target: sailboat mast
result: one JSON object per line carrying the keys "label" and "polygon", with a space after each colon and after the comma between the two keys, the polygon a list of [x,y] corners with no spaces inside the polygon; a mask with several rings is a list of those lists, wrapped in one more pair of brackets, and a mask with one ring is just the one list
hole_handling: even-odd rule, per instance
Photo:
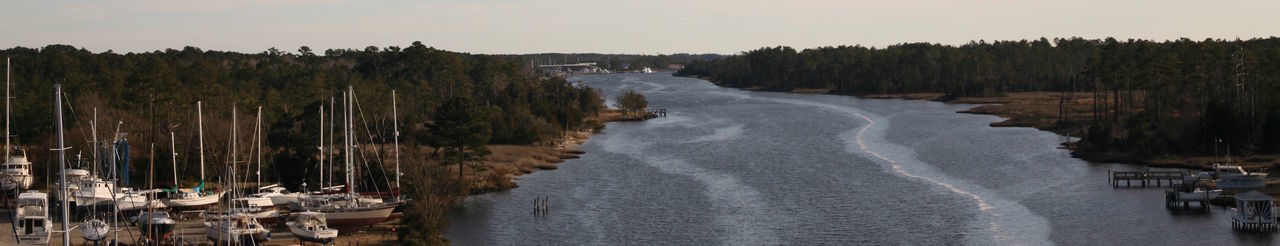
{"label": "sailboat mast", "polygon": [[[334,140],[335,130],[334,128],[336,116],[335,112],[336,104],[335,98],[331,96],[330,107],[329,122],[330,122],[328,130],[330,134],[329,135],[329,142],[328,146],[334,146],[335,142]],[[330,171],[324,174],[329,178],[325,179],[329,181],[329,185],[322,184],[322,188],[327,187],[332,185],[333,181],[332,173],[333,165],[334,158],[327,158],[327,164]]]}
{"label": "sailboat mast", "polygon": [[5,134],[5,156],[4,156],[6,163],[11,155],[10,132],[10,89],[11,69],[10,58],[6,57],[6,86],[5,109],[6,113],[5,118],[5,127],[6,125]]}
{"label": "sailboat mast", "polygon": [[200,176],[200,180],[202,183],[205,179],[205,171],[204,165],[205,163],[203,147],[203,132],[202,109],[202,102],[198,100],[197,105],[198,129],[199,142],[198,147],[199,145]]}
{"label": "sailboat mast", "polygon": [[98,142],[96,129],[97,111],[96,106],[93,110],[93,118],[91,121],[91,134],[92,132],[91,152],[93,156],[93,163],[91,166],[91,171],[94,175],[98,175],[96,168],[100,165],[99,161],[98,147],[99,143]]}
{"label": "sailboat mast", "polygon": [[352,118],[353,117],[352,110],[353,87],[349,86],[348,92],[346,95],[346,102],[344,129],[345,127],[344,137],[345,165],[347,172],[346,176],[347,182],[348,194],[353,197],[355,196],[355,185],[354,178],[355,172],[352,157],[353,147]]}
{"label": "sailboat mast", "polygon": [[237,125],[236,110],[237,106],[233,103],[232,116],[232,125],[231,148],[231,159],[229,163],[231,171],[231,177],[230,181],[231,181],[232,192],[233,196],[238,192],[236,189],[237,180],[235,176],[236,171],[236,164],[237,160],[236,156],[237,148]]}
{"label": "sailboat mast", "polygon": [[320,135],[319,148],[318,146],[320,156],[319,163],[320,174],[320,178],[319,187],[322,188],[324,187],[324,182],[325,170],[324,166],[326,158],[324,151],[325,148],[324,135],[325,130],[324,125],[324,107],[322,104],[319,111],[320,117]]}
{"label": "sailboat mast", "polygon": [[261,144],[263,140],[262,137],[261,128],[262,108],[260,105],[257,109],[257,117],[255,131],[256,147],[255,149],[257,154],[256,157],[256,162],[257,162],[255,174],[256,178],[256,187],[262,187],[261,182],[261,173],[262,153]]}
{"label": "sailboat mast", "polygon": [[396,103],[396,91],[392,89],[393,107],[393,129],[394,145],[395,165],[395,193],[400,193],[400,176],[401,176],[399,159],[399,148],[398,146],[400,133],[398,130],[398,119]]}
{"label": "sailboat mast", "polygon": [[66,177],[66,167],[65,146],[63,132],[63,120],[61,106],[62,106],[61,85],[55,83],[55,111],[57,119],[58,135],[59,166],[60,174],[60,188],[62,212],[62,216],[63,246],[70,246],[69,220],[68,199]]}
{"label": "sailboat mast", "polygon": [[176,145],[174,137],[174,133],[171,129],[170,135],[171,139],[171,151],[173,164],[172,169],[173,177],[175,188],[181,187],[176,173],[177,165],[177,159],[178,154],[176,152]]}

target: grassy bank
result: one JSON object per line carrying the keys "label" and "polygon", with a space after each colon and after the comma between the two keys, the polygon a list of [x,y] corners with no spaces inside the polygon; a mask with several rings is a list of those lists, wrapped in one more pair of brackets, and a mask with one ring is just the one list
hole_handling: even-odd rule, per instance
{"label": "grassy bank", "polygon": [[[1090,94],[1078,93],[1071,96],[1071,100],[1062,100],[1063,95],[1059,92],[1014,92],[998,97],[969,97],[947,98],[941,93],[878,94],[856,95],[862,98],[879,99],[931,100],[949,103],[978,104],[979,106],[958,112],[963,113],[996,115],[1006,120],[990,123],[991,127],[1030,127],[1051,132],[1070,137],[1079,137],[1092,122],[1092,107],[1096,100]],[[1166,167],[1196,169],[1207,169],[1214,163],[1227,163],[1226,158],[1200,155],[1160,155],[1153,157],[1145,157],[1127,153],[1112,152],[1098,153],[1083,153],[1073,150],[1073,156],[1089,161],[1138,164],[1156,167]],[[1253,155],[1247,157],[1233,156],[1230,161],[1233,165],[1240,165],[1250,168],[1269,168],[1280,164],[1280,155]],[[1074,150],[1075,142],[1064,142],[1063,147]]]}

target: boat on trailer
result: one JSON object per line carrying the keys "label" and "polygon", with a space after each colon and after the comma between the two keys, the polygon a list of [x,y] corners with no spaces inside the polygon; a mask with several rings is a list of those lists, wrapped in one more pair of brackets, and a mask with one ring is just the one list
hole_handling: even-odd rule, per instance
{"label": "boat on trailer", "polygon": [[24,245],[44,245],[48,244],[50,235],[52,231],[52,223],[49,217],[48,208],[48,195],[42,192],[31,190],[18,195],[14,227],[18,243]]}
{"label": "boat on trailer", "polygon": [[303,241],[325,244],[332,243],[338,235],[339,231],[328,227],[324,213],[307,211],[293,214],[286,223],[291,233],[299,239]]}

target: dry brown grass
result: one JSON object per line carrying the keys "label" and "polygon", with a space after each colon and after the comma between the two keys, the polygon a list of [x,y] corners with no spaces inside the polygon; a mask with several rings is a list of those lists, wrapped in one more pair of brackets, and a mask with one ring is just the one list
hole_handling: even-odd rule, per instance
{"label": "dry brown grass", "polygon": [[807,94],[826,94],[830,92],[830,89],[822,88],[795,88],[790,91],[790,93]]}

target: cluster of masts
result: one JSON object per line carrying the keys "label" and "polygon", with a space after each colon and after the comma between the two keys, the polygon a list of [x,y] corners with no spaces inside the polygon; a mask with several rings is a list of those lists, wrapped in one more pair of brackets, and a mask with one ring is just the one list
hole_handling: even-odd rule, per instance
{"label": "cluster of masts", "polygon": [[[270,225],[277,225],[281,218],[287,218],[284,226],[299,240],[326,244],[334,242],[338,235],[337,227],[358,227],[380,223],[392,218],[393,212],[409,200],[399,193],[399,168],[398,123],[394,123],[395,153],[395,184],[391,193],[360,194],[356,192],[354,152],[357,141],[353,125],[354,119],[355,97],[350,86],[343,94],[343,164],[347,170],[342,192],[327,188],[312,192],[291,192],[277,184],[261,186],[261,107],[257,108],[258,119],[253,141],[257,146],[257,192],[250,194],[235,192],[241,190],[236,162],[236,113],[233,105],[230,161],[226,173],[229,178],[224,190],[205,188],[203,113],[201,101],[196,103],[199,130],[200,178],[198,185],[190,188],[178,188],[177,153],[172,153],[175,187],[157,190],[154,183],[155,143],[151,143],[150,167],[148,189],[136,190],[128,188],[129,143],[117,122],[114,138],[101,142],[97,139],[97,109],[91,122],[93,163],[88,170],[67,168],[66,146],[63,140],[61,85],[55,85],[57,144],[59,177],[56,185],[51,186],[54,198],[61,203],[61,230],[54,230],[50,214],[49,194],[31,189],[33,182],[31,163],[23,150],[15,152],[9,137],[9,72],[6,58],[5,141],[5,161],[0,166],[0,186],[4,195],[17,194],[12,223],[18,244],[45,245],[52,234],[61,233],[63,245],[70,244],[70,208],[85,213],[78,228],[83,240],[96,243],[109,239],[112,243],[121,242],[122,231],[136,243],[172,242],[183,239],[173,235],[176,222],[168,211],[193,211],[204,216],[205,237],[219,245],[260,244],[270,239]],[[325,184],[325,161],[332,165],[333,158],[324,158],[325,143],[324,110],[321,106],[321,186]],[[137,228],[137,234],[120,226],[121,220]],[[174,135],[170,131],[170,146],[175,148]],[[330,146],[335,130],[328,129]],[[395,118],[395,91],[391,91]],[[331,98],[330,127],[334,118]],[[288,217],[282,214],[281,209],[292,211]],[[117,174],[115,170],[125,170],[126,174]]]}

